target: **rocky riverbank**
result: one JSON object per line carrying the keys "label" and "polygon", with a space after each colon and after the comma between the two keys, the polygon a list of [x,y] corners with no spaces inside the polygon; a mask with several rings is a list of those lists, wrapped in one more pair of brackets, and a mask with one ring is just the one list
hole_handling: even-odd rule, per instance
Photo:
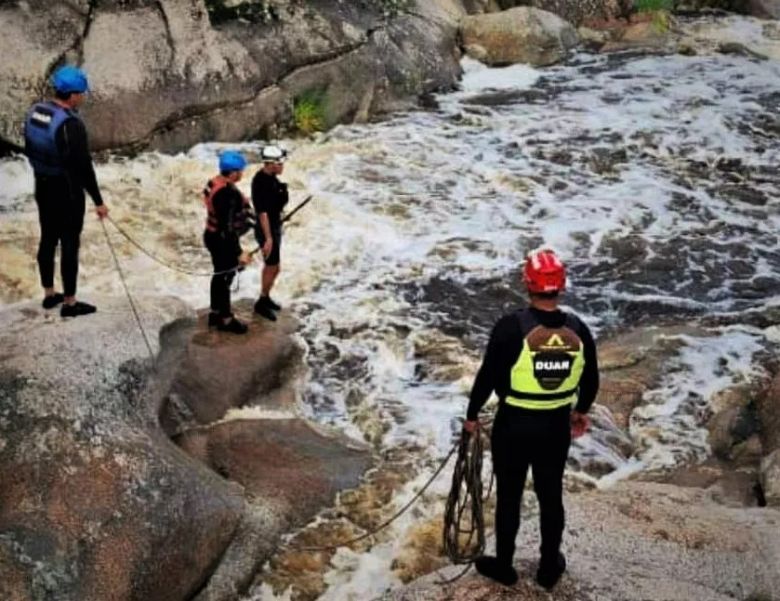
{"label": "rocky riverbank", "polygon": [[[47,75],[63,60],[81,63],[89,74],[93,98],[84,111],[94,149],[135,150],[146,149],[181,150],[201,141],[232,141],[272,134],[277,124],[294,126],[296,104],[317,101],[309,110],[323,128],[342,121],[365,120],[372,114],[406,106],[421,94],[453,86],[460,72],[455,37],[458,17],[464,11],[457,0],[425,1],[406,13],[386,14],[380,2],[361,5],[333,0],[306,5],[291,0],[273,2],[247,1],[245,10],[215,10],[216,0],[140,0],[132,2],[79,0],[75,2],[9,2],[0,7],[0,51],[6,57],[0,72],[0,86],[10,92],[0,100],[0,139],[19,144],[22,118],[29,104],[45,92]],[[273,12],[257,10],[273,5]]]}
{"label": "rocky riverbank", "polygon": [[[99,298],[97,315],[75,320],[61,320],[31,304],[15,305],[0,312],[0,482],[0,598],[5,600],[192,599],[215,601],[230,599],[249,585],[257,567],[272,555],[283,533],[310,520],[322,507],[330,505],[339,489],[355,487],[372,460],[365,447],[313,426],[296,415],[295,379],[301,356],[292,336],[296,324],[286,317],[275,325],[254,323],[252,333],[239,341],[207,330],[191,309],[175,299],[143,299],[139,306],[157,356],[150,359],[124,299]],[[228,409],[249,406],[255,408],[235,415]]]}

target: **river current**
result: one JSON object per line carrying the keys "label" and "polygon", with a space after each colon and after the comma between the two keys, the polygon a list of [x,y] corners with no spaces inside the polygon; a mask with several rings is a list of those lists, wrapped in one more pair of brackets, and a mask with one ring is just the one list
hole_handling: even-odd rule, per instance
{"label": "river current", "polygon": [[[620,432],[604,409],[597,411],[597,429],[573,446],[571,472],[599,487],[644,470],[666,469],[709,456],[706,432],[696,415],[719,390],[757,376],[762,366],[753,358],[780,338],[774,328],[762,329],[760,315],[780,305],[780,140],[780,62],[706,52],[698,56],[591,55],[578,53],[563,65],[541,70],[520,66],[492,70],[465,59],[461,90],[437,97],[433,107],[368,125],[340,126],[313,141],[289,140],[291,155],[285,174],[294,201],[315,195],[285,231],[283,267],[276,296],[299,317],[309,373],[299,398],[302,413],[371,442],[379,452],[401,447],[422,449],[416,471],[396,502],[409,496],[451,446],[490,327],[501,314],[522,302],[517,269],[528,251],[543,245],[557,249],[569,266],[570,284],[565,301],[603,338],[630,329],[687,321],[707,330],[705,335],[679,335],[682,350],[669,363],[663,381],[645,395],[628,432]],[[97,171],[112,216],[159,257],[188,269],[208,271],[210,265],[201,241],[203,210],[199,194],[224,144],[203,144],[175,157],[151,152],[132,158],[110,157]],[[39,296],[34,258],[38,231],[30,170],[22,157],[0,160],[0,301],[7,304]],[[365,599],[399,583],[390,568],[407,521],[396,525],[397,536],[366,553],[343,552],[334,557],[323,599]],[[166,271],[112,233],[135,295],[174,294],[201,308],[208,303],[208,280]],[[122,292],[99,226],[89,215],[82,243],[81,294]],[[772,56],[780,56],[780,34],[757,21],[735,18],[697,24],[707,35],[736,36]],[[258,268],[242,274],[237,297],[257,295]],[[251,599],[282,599],[265,586],[257,586]],[[262,141],[237,145],[256,159]]]}

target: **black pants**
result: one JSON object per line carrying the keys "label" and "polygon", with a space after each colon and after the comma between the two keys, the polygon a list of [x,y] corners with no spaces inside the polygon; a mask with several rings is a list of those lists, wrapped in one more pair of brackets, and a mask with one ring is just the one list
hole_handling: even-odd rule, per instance
{"label": "black pants", "polygon": [[[205,231],[204,236],[204,243],[211,254],[213,267],[215,272],[221,272],[234,269],[238,266],[238,260],[241,250],[236,236],[224,238],[220,233]],[[217,313],[222,317],[228,317],[232,315],[231,306],[230,287],[235,275],[235,270],[212,276],[210,290],[210,310]]]}
{"label": "black pants", "polygon": [[38,206],[41,237],[37,257],[42,287],[47,288],[54,287],[55,256],[58,243],[61,247],[61,274],[65,296],[75,296],[77,288],[80,237],[83,226],[85,207],[85,199],[83,192],[73,193],[66,177],[45,177],[37,176],[35,182],[35,198]]}
{"label": "black pants", "polygon": [[541,563],[555,563],[561,543],[565,518],[562,497],[563,475],[571,440],[570,427],[570,411],[568,407],[550,411],[534,411],[520,410],[505,405],[500,407],[494,423],[491,443],[497,490],[496,523],[496,554],[499,561],[507,565],[511,565],[515,549],[515,541],[520,523],[520,508],[528,467],[532,469],[534,488],[540,505],[541,545]]}

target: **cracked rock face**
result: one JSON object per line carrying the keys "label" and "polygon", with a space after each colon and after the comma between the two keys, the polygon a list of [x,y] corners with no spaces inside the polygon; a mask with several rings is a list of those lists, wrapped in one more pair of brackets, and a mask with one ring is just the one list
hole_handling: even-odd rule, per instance
{"label": "cracked rock face", "polygon": [[6,59],[0,67],[0,83],[8,92],[0,101],[0,138],[19,144],[24,113],[32,102],[48,95],[46,80],[55,67],[65,61],[81,63],[90,78],[92,94],[83,109],[93,149],[150,148],[178,150],[202,141],[242,139],[259,136],[269,127],[289,124],[294,98],[313,90],[323,93],[326,126],[395,108],[425,92],[454,84],[460,72],[455,44],[456,16],[464,11],[455,0],[422,3],[418,9],[385,21],[378,12],[331,0],[304,7],[293,5],[279,11],[277,19],[267,24],[228,20],[212,26],[204,0],[114,0],[97,3],[56,1],[7,3],[0,10],[0,47]]}

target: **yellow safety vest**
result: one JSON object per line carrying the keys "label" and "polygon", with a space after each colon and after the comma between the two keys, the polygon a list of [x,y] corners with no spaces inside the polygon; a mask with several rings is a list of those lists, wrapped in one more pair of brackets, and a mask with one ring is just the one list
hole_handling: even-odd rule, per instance
{"label": "yellow safety vest", "polygon": [[510,405],[533,410],[547,410],[556,409],[576,402],[579,382],[584,368],[584,354],[582,341],[572,329],[565,326],[558,328],[548,328],[538,324],[525,337],[521,353],[511,371],[510,390],[506,397],[505,402]]}

